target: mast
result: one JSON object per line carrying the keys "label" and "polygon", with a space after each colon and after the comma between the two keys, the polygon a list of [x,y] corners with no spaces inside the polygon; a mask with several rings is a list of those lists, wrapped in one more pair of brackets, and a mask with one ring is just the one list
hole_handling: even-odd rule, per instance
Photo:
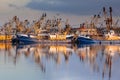
{"label": "mast", "polygon": [[109,7],[109,11],[110,15],[111,16],[107,17],[107,13],[105,7],[103,7],[103,11],[105,19],[106,25],[107,30],[109,31],[112,27],[112,7]]}
{"label": "mast", "polygon": [[103,11],[105,19],[106,21],[107,17],[107,13],[105,7],[103,7]]}
{"label": "mast", "polygon": [[110,17],[109,21],[111,28],[112,26],[113,21],[112,18],[112,7],[109,7]]}

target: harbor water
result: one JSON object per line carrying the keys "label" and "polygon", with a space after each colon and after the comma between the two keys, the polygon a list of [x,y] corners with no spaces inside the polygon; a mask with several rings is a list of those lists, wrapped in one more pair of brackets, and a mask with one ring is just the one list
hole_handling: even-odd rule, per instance
{"label": "harbor water", "polygon": [[114,44],[103,44],[97,45],[99,44],[83,45],[75,45],[67,44],[63,45],[59,44],[42,44],[22,45],[12,45],[8,43],[7,44],[1,43],[0,44],[0,80],[119,80],[120,78],[119,73],[120,75],[120,69],[119,71],[120,65],[120,45]]}

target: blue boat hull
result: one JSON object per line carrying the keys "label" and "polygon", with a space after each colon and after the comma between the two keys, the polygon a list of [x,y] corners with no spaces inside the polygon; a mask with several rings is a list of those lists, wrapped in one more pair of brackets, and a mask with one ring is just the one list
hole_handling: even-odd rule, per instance
{"label": "blue boat hull", "polygon": [[90,38],[84,37],[78,37],[76,41],[78,44],[91,44],[96,43],[96,40]]}
{"label": "blue boat hull", "polygon": [[[13,38],[12,41],[13,44],[28,44],[39,43],[43,44],[44,43],[48,44],[49,43],[53,43],[66,44],[70,44],[72,41],[68,39],[69,40],[51,40],[43,39],[45,40],[38,39],[34,36],[35,37],[30,37],[30,34],[29,36],[27,35],[17,35],[16,38]],[[31,36],[32,36],[32,35],[31,34]]]}
{"label": "blue boat hull", "polygon": [[21,36],[17,38],[19,39],[19,41],[23,43],[35,43],[39,41],[37,39],[28,37]]}
{"label": "blue boat hull", "polygon": [[23,36],[17,35],[16,38],[13,38],[12,41],[13,44],[28,44],[37,43],[38,41],[38,39],[29,37],[30,36]]}

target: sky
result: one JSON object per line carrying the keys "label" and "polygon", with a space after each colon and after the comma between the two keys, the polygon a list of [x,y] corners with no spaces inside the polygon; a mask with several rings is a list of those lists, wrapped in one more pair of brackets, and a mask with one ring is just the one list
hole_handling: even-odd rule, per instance
{"label": "sky", "polygon": [[104,6],[108,8],[109,6],[113,6],[112,7],[120,10],[119,7],[120,7],[119,2],[120,4],[120,0],[33,0],[28,4],[25,6],[32,9],[42,10],[55,11],[59,11],[64,13],[68,13],[80,15],[86,15],[93,14],[100,11],[102,8]]}
{"label": "sky", "polygon": [[21,17],[22,18],[33,18],[33,19],[38,17],[42,12],[46,12],[50,14],[59,13],[63,14],[69,17],[71,16],[69,15],[76,16],[89,16],[100,13],[101,11],[102,13],[102,9],[104,5],[105,6],[107,10],[108,10],[111,5],[113,8],[113,12],[115,16],[119,16],[120,10],[119,6],[120,7],[119,3],[120,5],[120,0],[0,0],[0,19],[3,19],[1,20],[0,21],[0,23],[2,23],[10,19],[12,16],[17,15]]}

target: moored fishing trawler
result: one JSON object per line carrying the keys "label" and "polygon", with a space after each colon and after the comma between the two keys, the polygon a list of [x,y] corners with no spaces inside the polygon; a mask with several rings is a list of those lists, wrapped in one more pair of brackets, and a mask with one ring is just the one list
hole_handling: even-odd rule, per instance
{"label": "moored fishing trawler", "polygon": [[[106,11],[105,7],[103,7],[103,11],[105,19],[103,22],[106,22],[104,23],[105,25],[104,26],[106,27],[99,26],[101,27],[96,27],[95,22],[92,22],[91,20],[91,24],[89,29],[87,28],[80,29],[81,31],[80,32],[80,36],[79,34],[77,40],[76,38],[76,43],[84,44],[99,43],[105,43],[109,44],[113,43],[116,44],[120,43],[120,38],[119,34],[120,34],[117,29],[116,24],[115,25],[113,24],[112,11],[112,7],[109,8],[110,16],[111,17],[108,17]],[[100,17],[98,14],[97,18],[98,19],[98,17]],[[97,20],[95,18],[95,21],[99,21]],[[93,17],[96,18],[96,16]],[[120,29],[119,27],[118,29]],[[86,36],[87,34],[87,38]]]}
{"label": "moored fishing trawler", "polygon": [[120,44],[120,36],[115,35],[114,32],[115,31],[109,31],[111,32],[105,35],[104,34],[104,38],[103,35],[101,39],[100,37],[98,38],[93,38],[89,36],[78,36],[77,41],[76,39],[76,43],[77,43],[80,44],[78,43],[83,44],[87,44],[98,43],[102,44],[101,43],[105,44],[103,43],[112,44],[110,43],[116,44]]}
{"label": "moored fishing trawler", "polygon": [[[33,35],[19,34],[18,33],[16,37],[12,39],[12,43],[15,44],[28,44],[39,43],[43,44],[44,43],[54,43],[52,44],[57,43],[59,43],[62,44],[60,43],[64,44],[68,44],[72,42],[71,40],[66,39],[66,35],[45,35],[48,37],[46,39],[42,39],[38,37],[40,36]],[[63,36],[65,37],[62,37]]]}
{"label": "moored fishing trawler", "polygon": [[16,43],[21,44],[25,44],[40,43],[63,43],[61,44],[68,43],[66,44],[71,43],[71,37],[72,39],[73,35],[68,35],[66,31],[66,30],[68,31],[66,28],[65,30],[61,28],[61,19],[59,18],[51,20],[47,19],[49,20],[43,20],[47,17],[43,16],[42,16],[40,20],[34,22],[32,26],[28,27],[26,32],[24,32],[24,27],[23,30],[20,26],[20,30],[18,26],[17,29],[19,32],[18,32],[14,35],[16,36],[12,38],[12,43],[14,44],[18,44]]}

